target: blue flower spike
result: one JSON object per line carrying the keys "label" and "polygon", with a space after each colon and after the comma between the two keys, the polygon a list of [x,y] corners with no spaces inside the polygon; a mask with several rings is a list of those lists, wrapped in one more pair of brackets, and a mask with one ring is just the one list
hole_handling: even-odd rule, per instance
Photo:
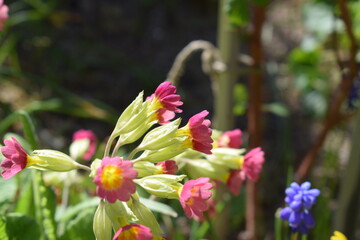
{"label": "blue flower spike", "polygon": [[316,201],[316,197],[320,195],[320,190],[316,189],[311,189],[311,182],[305,182],[300,185],[297,183],[293,182],[285,191],[286,194],[285,201],[288,206],[282,209],[280,213],[280,218],[289,222],[289,226],[290,226],[293,232],[299,232],[303,234],[307,234],[310,228],[314,227],[315,221],[309,211]]}

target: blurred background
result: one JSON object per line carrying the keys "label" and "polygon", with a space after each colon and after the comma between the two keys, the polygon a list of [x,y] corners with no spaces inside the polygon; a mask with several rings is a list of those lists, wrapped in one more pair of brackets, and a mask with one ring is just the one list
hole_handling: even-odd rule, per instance
{"label": "blurred background", "polygon": [[[10,9],[5,28],[0,34],[0,134],[10,131],[20,133],[22,128],[15,120],[14,112],[21,109],[28,111],[34,119],[42,147],[62,150],[70,144],[73,132],[79,129],[92,129],[102,142],[109,136],[119,115],[140,91],[144,90],[146,96],[150,95],[159,83],[166,80],[177,54],[193,40],[205,40],[217,47],[220,36],[220,11],[225,10],[231,27],[236,33],[236,49],[238,71],[233,86],[233,102],[227,106],[235,117],[231,128],[239,128],[244,131],[245,147],[261,146],[265,152],[266,160],[262,176],[257,186],[258,211],[257,217],[260,224],[257,230],[262,239],[273,239],[274,229],[274,215],[277,209],[283,206],[284,190],[308,155],[315,159],[301,180],[309,180],[323,192],[313,214],[317,223],[310,239],[328,239],[335,228],[343,231],[352,239],[360,239],[360,199],[356,189],[360,169],[357,164],[360,155],[357,151],[359,118],[357,112],[360,78],[358,72],[359,55],[356,48],[360,38],[360,1],[300,0],[273,0],[223,1],[223,9],[219,9],[219,1],[211,0],[141,0],[135,1],[95,0],[4,0]],[[202,69],[201,52],[196,52],[187,60],[184,72],[177,85],[184,104],[181,116],[185,121],[194,114],[206,109],[214,116],[214,89],[211,78]],[[245,228],[245,189],[239,198],[233,198],[235,217],[230,227],[230,239],[236,239]],[[253,107],[259,108],[257,130],[251,131],[249,115]],[[255,74],[260,75],[256,93],[251,85]],[[345,4],[351,25],[345,22],[341,3]],[[251,143],[253,133],[257,135],[257,141]],[[341,100],[336,101],[338,92],[342,93]],[[329,110],[339,102],[338,110]],[[253,98],[261,102],[254,106]]]}

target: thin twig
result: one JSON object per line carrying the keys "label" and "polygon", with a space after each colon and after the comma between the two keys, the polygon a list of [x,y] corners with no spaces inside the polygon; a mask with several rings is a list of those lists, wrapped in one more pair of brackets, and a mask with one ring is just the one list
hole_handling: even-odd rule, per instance
{"label": "thin twig", "polygon": [[202,58],[202,68],[205,73],[211,75],[215,71],[221,71],[225,70],[225,65],[221,62],[217,48],[211,43],[207,41],[201,40],[197,40],[190,42],[187,46],[182,49],[175,59],[174,63],[167,76],[167,80],[172,82],[174,85],[178,85],[178,82],[183,73],[185,66],[186,62],[192,54],[199,51],[203,51]]}
{"label": "thin twig", "polygon": [[357,70],[356,55],[358,48],[354,33],[353,34],[352,24],[350,16],[349,11],[346,4],[348,2],[344,0],[337,0],[338,5],[340,10],[340,16],[344,23],[347,35],[350,41],[349,58],[349,67],[348,71],[343,72],[343,78],[339,85],[338,90],[334,94],[333,100],[329,107],[327,116],[325,120],[324,126],[318,136],[313,146],[307,153],[303,159],[297,171],[295,176],[295,180],[299,182],[303,181],[309,173],[311,169],[315,162],[317,156],[325,140],[327,135],[333,127],[339,123],[342,118],[341,113],[341,107],[348,94],[352,84],[357,74]]}

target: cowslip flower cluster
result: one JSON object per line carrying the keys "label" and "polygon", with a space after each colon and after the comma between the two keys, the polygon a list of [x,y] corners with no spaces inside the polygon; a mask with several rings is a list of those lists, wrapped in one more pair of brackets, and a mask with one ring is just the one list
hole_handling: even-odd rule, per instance
{"label": "cowslip flower cluster", "polygon": [[0,31],[3,30],[4,26],[4,23],[7,18],[8,18],[8,10],[9,10],[7,5],[4,4],[3,0],[0,0]]}
{"label": "cowslip flower cluster", "polygon": [[310,228],[314,227],[315,223],[314,219],[310,213],[310,210],[315,203],[317,197],[320,193],[320,190],[316,189],[311,189],[311,185],[310,182],[305,182],[300,185],[294,182],[285,190],[286,196],[285,201],[288,206],[281,210],[280,214],[280,218],[289,222],[289,226],[290,226],[293,232],[299,232],[303,234],[307,234]]}
{"label": "cowslip flower cluster", "polygon": [[[25,168],[30,167],[43,170],[62,171],[69,171],[80,168],[90,171],[90,176],[96,186],[96,194],[101,200],[94,216],[94,221],[93,229],[97,239],[107,239],[116,231],[114,239],[161,239],[162,230],[151,211],[138,200],[136,185],[141,186],[144,190],[153,195],[159,197],[178,200],[189,218],[199,219],[203,217],[203,212],[207,210],[209,206],[207,202],[211,198],[213,185],[209,177],[201,176],[182,183],[187,175],[177,175],[178,168],[176,156],[188,153],[205,155],[210,154],[213,146],[212,131],[210,127],[211,122],[206,118],[209,113],[205,110],[191,117],[186,125],[180,128],[181,119],[171,120],[183,110],[177,108],[183,104],[180,100],[180,96],[176,92],[176,87],[167,81],[159,85],[153,94],[144,100],[141,92],[120,116],[110,136],[106,145],[103,158],[92,160],[91,169],[74,161],[78,159],[91,160],[96,150],[96,137],[90,130],[80,130],[75,133],[70,148],[70,156],[54,150],[35,150],[29,156],[16,139],[5,140],[5,146],[1,150],[6,159],[0,164],[3,169],[2,175],[4,179],[10,178]],[[128,156],[118,156],[119,150],[124,145],[136,142],[141,140],[138,146],[133,149]],[[160,126],[154,127],[155,123]]]}
{"label": "cowslip flower cluster", "polygon": [[[163,82],[144,102],[142,92],[129,106],[119,118],[114,130],[109,139],[103,159],[96,159],[91,166],[95,184],[97,185],[97,195],[105,202],[107,207],[113,209],[104,213],[110,221],[114,229],[118,229],[114,239],[149,239],[162,239],[160,227],[150,210],[136,200],[136,185],[140,186],[146,191],[158,197],[179,200],[187,216],[191,218],[201,218],[208,207],[207,201],[211,198],[213,186],[209,178],[202,177],[181,183],[186,175],[175,175],[178,170],[177,162],[171,159],[189,150],[200,152],[204,154],[211,154],[213,140],[211,137],[210,120],[206,119],[208,112],[203,111],[191,117],[186,125],[180,129],[180,119],[172,120],[176,113],[183,111],[177,107],[182,105],[180,97],[176,92],[176,87],[169,82]],[[126,157],[116,157],[118,149],[122,146],[136,141],[142,137],[141,143]],[[96,224],[93,231],[103,233],[102,225]],[[119,212],[119,215],[125,216],[120,219],[114,216],[114,212]],[[112,143],[117,138],[117,142],[110,155]],[[148,131],[156,123],[161,125]]]}

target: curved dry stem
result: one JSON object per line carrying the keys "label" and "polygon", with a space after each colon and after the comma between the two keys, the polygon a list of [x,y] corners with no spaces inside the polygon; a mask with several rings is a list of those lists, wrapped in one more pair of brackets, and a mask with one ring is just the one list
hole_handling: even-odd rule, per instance
{"label": "curved dry stem", "polygon": [[177,85],[180,78],[183,74],[186,62],[194,52],[203,51],[201,58],[202,60],[202,70],[211,77],[214,73],[224,71],[226,67],[224,63],[222,62],[217,48],[211,43],[207,41],[203,40],[196,40],[191,42],[186,46],[182,49],[175,59],[174,63],[167,76],[167,80],[172,82],[175,85]]}

